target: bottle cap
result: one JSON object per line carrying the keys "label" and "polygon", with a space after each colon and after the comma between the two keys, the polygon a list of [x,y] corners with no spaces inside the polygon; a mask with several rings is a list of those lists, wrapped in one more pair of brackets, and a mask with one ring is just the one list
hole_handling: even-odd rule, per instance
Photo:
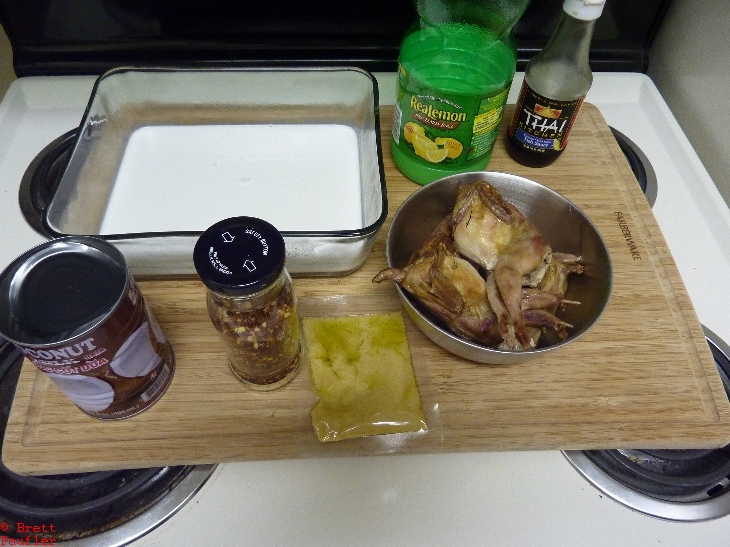
{"label": "bottle cap", "polygon": [[563,11],[576,19],[587,21],[598,19],[602,13],[605,4],[605,0],[565,0],[563,6]]}
{"label": "bottle cap", "polygon": [[273,225],[261,219],[250,217],[233,217],[219,222],[210,227],[198,238],[193,253],[194,265],[203,283],[213,291],[232,296],[242,296],[252,294],[261,290],[277,279],[284,267],[285,261],[285,243],[282,235]]}

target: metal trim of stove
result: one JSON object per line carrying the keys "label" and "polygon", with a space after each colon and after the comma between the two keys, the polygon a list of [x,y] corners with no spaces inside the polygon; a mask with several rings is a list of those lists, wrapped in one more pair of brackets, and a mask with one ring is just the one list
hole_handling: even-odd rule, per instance
{"label": "metal trim of stove", "polygon": [[721,496],[708,501],[677,503],[650,497],[642,494],[626,486],[608,475],[601,469],[582,451],[563,451],[564,456],[571,464],[590,484],[614,500],[623,505],[646,515],[677,522],[691,522],[711,520],[725,516],[730,512],[730,496]]}

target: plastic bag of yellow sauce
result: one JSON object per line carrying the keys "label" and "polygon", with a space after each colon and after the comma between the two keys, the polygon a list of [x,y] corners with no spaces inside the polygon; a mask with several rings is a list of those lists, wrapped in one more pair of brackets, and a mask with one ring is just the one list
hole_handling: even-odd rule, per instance
{"label": "plastic bag of yellow sauce", "polygon": [[320,441],[332,441],[379,434],[425,431],[427,427],[412,366],[403,319],[400,313],[396,313],[335,317],[306,317],[302,319],[304,338],[307,348],[311,374],[319,400],[311,412],[313,426]]}

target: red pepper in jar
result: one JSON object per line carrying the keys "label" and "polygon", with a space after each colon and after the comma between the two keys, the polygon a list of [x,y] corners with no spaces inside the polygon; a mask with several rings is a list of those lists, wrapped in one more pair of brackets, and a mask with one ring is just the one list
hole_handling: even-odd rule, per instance
{"label": "red pepper in jar", "polygon": [[259,390],[272,390],[289,382],[299,368],[300,344],[296,300],[291,279],[285,267],[285,247],[283,237],[270,223],[250,217],[235,217],[215,224],[200,236],[194,251],[194,262],[201,279],[208,289],[207,302],[210,319],[225,343],[230,369],[236,377],[251,388]]}

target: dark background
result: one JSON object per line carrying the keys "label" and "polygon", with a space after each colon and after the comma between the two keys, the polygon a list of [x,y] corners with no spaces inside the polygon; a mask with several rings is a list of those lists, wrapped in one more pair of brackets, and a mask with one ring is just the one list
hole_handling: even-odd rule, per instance
{"label": "dark background", "polygon": [[[281,64],[353,65],[372,71],[395,71],[401,37],[417,17],[411,0],[369,0],[361,3],[348,0],[264,0],[259,2],[214,0],[0,0],[0,20],[13,47],[14,68],[17,76],[65,74],[98,74],[120,65],[220,65]],[[608,0],[603,14],[597,23],[591,53],[591,67],[597,71],[646,72],[648,50],[671,0]],[[562,0],[533,0],[514,30],[518,43],[518,70],[522,70],[529,59],[544,46],[555,27],[562,11]]]}

